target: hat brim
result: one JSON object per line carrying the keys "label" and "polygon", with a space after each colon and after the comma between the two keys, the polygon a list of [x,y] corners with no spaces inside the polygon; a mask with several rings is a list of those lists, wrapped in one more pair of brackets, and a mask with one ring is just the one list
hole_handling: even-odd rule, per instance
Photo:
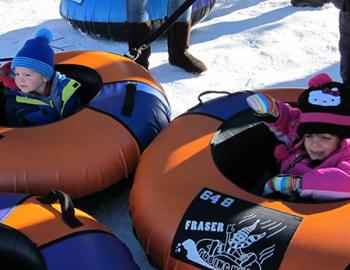
{"label": "hat brim", "polygon": [[326,123],[313,123],[309,122],[311,123],[301,123],[298,128],[298,133],[302,135],[307,134],[319,134],[324,133],[337,135],[340,137],[350,137],[350,128],[349,126],[345,126],[337,125]]}
{"label": "hat brim", "polygon": [[48,79],[52,79],[51,78],[54,72],[54,70],[52,66],[48,64],[38,60],[26,57],[24,57],[16,56],[13,60],[11,65],[11,69],[13,70],[18,67],[23,67],[28,68],[36,72],[37,72]]}

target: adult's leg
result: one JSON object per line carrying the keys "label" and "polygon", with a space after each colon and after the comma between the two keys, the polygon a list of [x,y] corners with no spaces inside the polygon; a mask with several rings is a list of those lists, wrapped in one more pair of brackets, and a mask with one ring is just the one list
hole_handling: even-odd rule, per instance
{"label": "adult's leg", "polygon": [[[126,0],[126,9],[127,19],[126,26],[127,36],[129,51],[136,49],[147,41],[150,35],[151,31],[151,25],[150,25],[148,9],[149,9],[149,0]],[[151,48],[149,47],[141,53],[135,61],[136,62],[141,65],[148,70],[149,64],[149,57],[151,53]]]}
{"label": "adult's leg", "polygon": [[[169,63],[184,69],[185,70],[192,73],[201,73],[207,69],[203,62],[202,62],[193,56],[187,51],[190,45],[189,38],[190,40],[191,24],[191,17],[192,7],[190,7],[177,21],[168,31],[167,39],[168,43]],[[185,0],[168,0],[168,14],[170,15],[176,11]]]}
{"label": "adult's leg", "polygon": [[345,11],[341,10],[339,16],[339,28],[340,34],[339,45],[340,57],[341,55],[340,64],[340,72],[343,82],[350,86],[350,16],[349,11]]}
{"label": "adult's leg", "polygon": [[330,0],[291,0],[291,4],[296,7],[302,7],[306,6],[317,7],[323,6],[325,4],[330,2]]}
{"label": "adult's leg", "polygon": [[338,9],[342,9],[343,1],[344,0],[332,0],[332,2]]}

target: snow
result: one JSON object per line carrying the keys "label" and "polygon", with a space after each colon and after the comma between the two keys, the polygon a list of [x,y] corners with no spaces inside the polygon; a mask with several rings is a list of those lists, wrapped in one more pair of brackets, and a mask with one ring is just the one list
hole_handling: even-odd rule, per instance
{"label": "snow", "polygon": [[[153,44],[150,60],[150,73],[162,84],[170,103],[174,118],[196,104],[199,93],[208,90],[222,90],[231,92],[249,89],[293,86],[304,87],[311,76],[317,73],[326,72],[340,82],[338,40],[339,40],[338,21],[339,12],[331,3],[319,8],[296,8],[290,5],[290,0],[217,0],[216,5],[207,19],[194,27],[192,32],[190,52],[204,62],[209,70],[198,76],[186,72],[168,64],[166,40],[162,39]],[[55,50],[76,50],[87,49],[108,51],[123,55],[127,50],[127,43],[92,38],[70,27],[59,15],[59,0],[0,0],[0,58],[13,57],[27,39],[32,38],[37,28],[45,26],[53,32]],[[141,269],[154,269],[148,265],[142,249],[132,234],[127,202],[128,188],[117,197],[108,196],[101,204],[90,210],[100,221],[111,227],[114,233],[128,245]]]}

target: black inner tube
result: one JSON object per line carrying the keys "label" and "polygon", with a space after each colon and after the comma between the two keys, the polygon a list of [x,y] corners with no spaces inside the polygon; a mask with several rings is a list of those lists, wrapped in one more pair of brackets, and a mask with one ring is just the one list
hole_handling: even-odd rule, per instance
{"label": "black inner tube", "polygon": [[72,64],[59,64],[55,65],[55,69],[70,78],[74,79],[82,85],[78,88],[77,93],[79,95],[81,102],[81,106],[85,106],[89,102],[96,96],[101,89],[102,85],[102,79],[98,72],[88,67],[80,65]]}
{"label": "black inner tube", "polygon": [[46,270],[47,268],[44,258],[40,250],[27,236],[20,232],[4,224],[0,224],[0,257],[2,269],[15,270]]}
{"label": "black inner tube", "polygon": [[214,135],[211,144],[213,158],[216,165],[223,175],[233,183],[246,190],[258,193],[261,188],[263,176],[267,173],[272,175],[277,173],[278,167],[273,154],[275,146],[280,143],[270,131],[267,126],[254,116],[251,110],[247,109],[235,115],[228,120],[224,122]]}

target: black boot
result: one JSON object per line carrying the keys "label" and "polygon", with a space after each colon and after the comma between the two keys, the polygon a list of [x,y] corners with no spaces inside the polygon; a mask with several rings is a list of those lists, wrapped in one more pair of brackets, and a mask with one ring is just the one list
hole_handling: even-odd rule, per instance
{"label": "black boot", "polygon": [[178,22],[171,27],[168,32],[168,43],[169,63],[176,66],[182,68],[188,72],[193,73],[201,73],[207,69],[203,62],[202,62],[190,54],[187,50],[189,47],[189,41],[191,26],[191,22]]}
{"label": "black boot", "polygon": [[[133,49],[137,49],[137,48],[145,43],[149,37],[151,32],[150,22],[148,20],[147,22],[139,23],[126,23],[127,38],[128,40],[129,51],[133,56]],[[137,59],[136,58],[135,62],[141,65],[146,69],[148,70],[149,65],[149,61],[148,60],[151,53],[151,48],[149,47],[141,53]]]}

